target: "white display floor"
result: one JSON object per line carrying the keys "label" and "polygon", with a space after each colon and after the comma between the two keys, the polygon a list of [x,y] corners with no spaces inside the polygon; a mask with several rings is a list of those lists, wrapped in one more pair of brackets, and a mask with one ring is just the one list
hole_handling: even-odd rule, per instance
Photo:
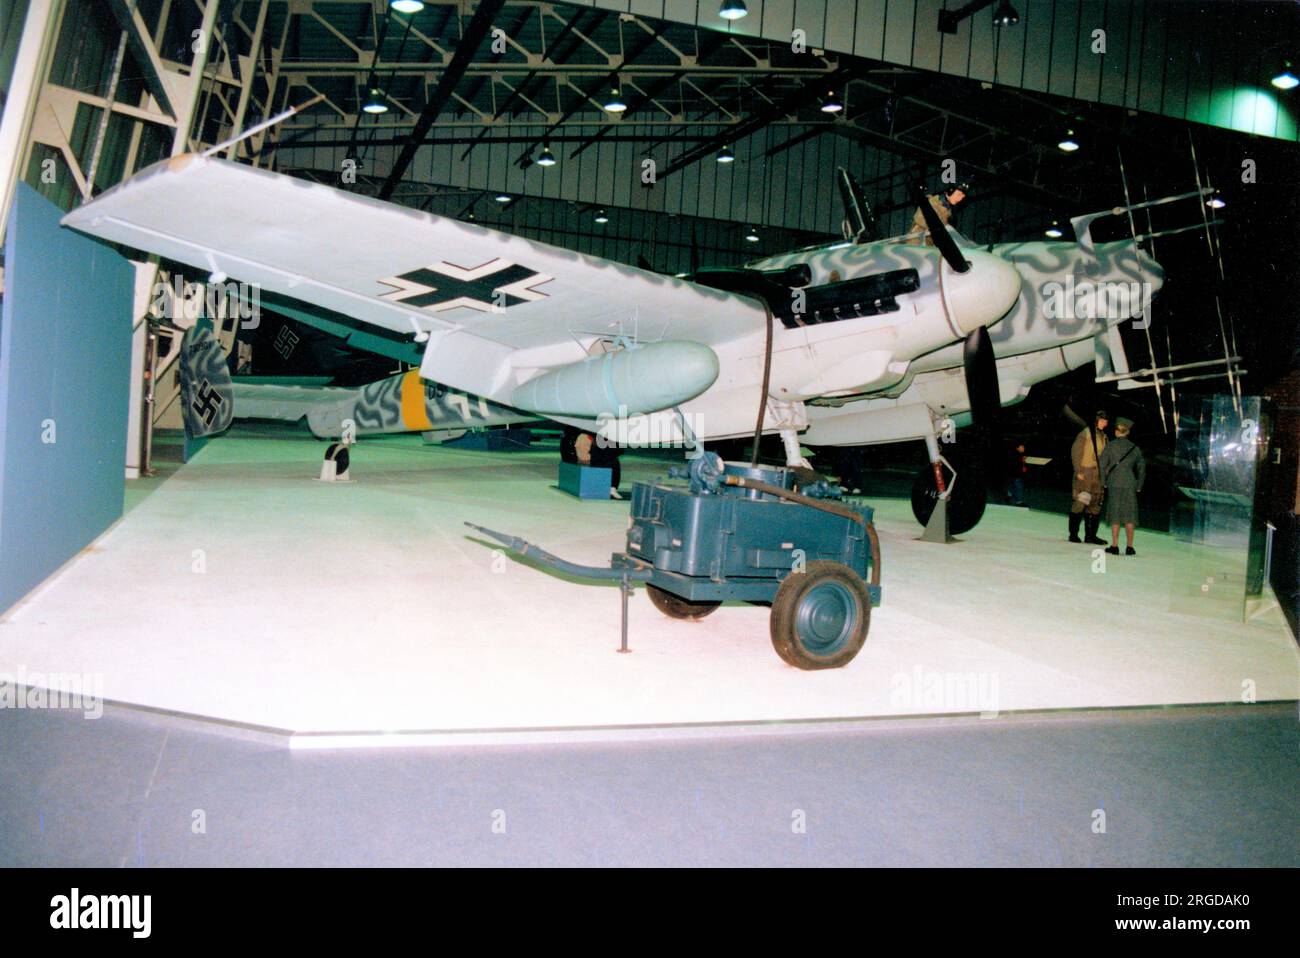
{"label": "white display floor", "polygon": [[[1064,518],[997,505],[963,542],[947,546],[922,543],[906,502],[876,501],[884,559],[884,606],[874,611],[866,648],[847,669],[808,674],[784,665],[769,646],[766,608],[728,604],[699,624],[666,619],[639,589],[629,612],[633,655],[618,655],[618,588],[569,582],[495,554],[462,525],[465,520],[522,536],[571,560],[602,564],[623,541],[627,504],[578,502],[554,489],[556,452],[481,453],[426,447],[415,436],[363,442],[353,453],[353,484],[315,482],[323,445],[246,429],[213,442],[130,510],[126,518],[0,621],[0,672],[99,674],[107,700],[298,733],[343,733],[297,737],[292,744],[377,744],[372,732],[412,732],[380,744],[447,742],[463,732],[651,727],[931,714],[1241,701],[1245,688],[1259,701],[1300,698],[1300,654],[1284,625],[1239,622],[1228,586],[1199,589],[1206,557],[1167,536],[1140,532],[1138,558],[1111,557],[1099,573],[1090,547],[1064,543]],[[623,484],[666,471],[665,461],[627,456]]]}

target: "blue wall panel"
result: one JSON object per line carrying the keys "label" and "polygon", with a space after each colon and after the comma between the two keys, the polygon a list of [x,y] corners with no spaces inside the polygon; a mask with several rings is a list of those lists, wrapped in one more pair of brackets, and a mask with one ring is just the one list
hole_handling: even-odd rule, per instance
{"label": "blue wall panel", "polygon": [[134,270],[126,260],[107,247],[59,226],[61,211],[21,182],[15,195],[6,244],[5,288],[0,323],[0,611],[9,607],[116,521],[122,515]]}

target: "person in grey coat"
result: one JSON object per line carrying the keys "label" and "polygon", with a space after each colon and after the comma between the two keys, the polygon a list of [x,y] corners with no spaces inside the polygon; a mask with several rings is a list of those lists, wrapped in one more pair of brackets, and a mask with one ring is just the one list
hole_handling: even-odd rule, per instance
{"label": "person in grey coat", "polygon": [[1118,543],[1120,526],[1124,525],[1127,540],[1126,555],[1131,556],[1136,554],[1134,547],[1134,532],[1138,519],[1138,495],[1141,491],[1145,480],[1146,467],[1142,452],[1128,437],[1133,425],[1133,421],[1122,417],[1116,420],[1115,439],[1106,445],[1099,458],[1099,470],[1102,484],[1105,488],[1105,504],[1106,522],[1111,526],[1112,542],[1106,553],[1119,555]]}

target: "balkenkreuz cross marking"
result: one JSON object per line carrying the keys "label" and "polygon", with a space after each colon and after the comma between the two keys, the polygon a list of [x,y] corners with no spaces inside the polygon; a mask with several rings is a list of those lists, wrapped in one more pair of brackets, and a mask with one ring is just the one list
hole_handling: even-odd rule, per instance
{"label": "balkenkreuz cross marking", "polygon": [[501,259],[495,259],[476,267],[468,268],[444,262],[379,280],[381,284],[392,287],[392,291],[381,294],[380,298],[398,302],[431,312],[441,312],[460,307],[486,312],[546,298],[546,294],[539,292],[534,288],[554,279],[523,266]]}

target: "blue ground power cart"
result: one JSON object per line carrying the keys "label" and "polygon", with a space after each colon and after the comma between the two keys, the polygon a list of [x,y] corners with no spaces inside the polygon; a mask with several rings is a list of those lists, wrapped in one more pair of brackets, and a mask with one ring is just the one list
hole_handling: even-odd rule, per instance
{"label": "blue ground power cart", "polygon": [[841,667],[853,659],[866,641],[872,605],[880,605],[880,551],[871,508],[840,499],[841,489],[803,470],[723,462],[715,453],[693,459],[687,471],[675,466],[668,479],[634,484],[625,550],[613,555],[609,568],[570,563],[518,538],[466,523],[515,552],[565,574],[586,579],[620,581],[623,599],[623,650],[627,649],[627,598],[634,583],[645,583],[653,605],[671,618],[701,620],[729,599],[771,604],[770,633],[775,652],[788,664],[805,670]]}

